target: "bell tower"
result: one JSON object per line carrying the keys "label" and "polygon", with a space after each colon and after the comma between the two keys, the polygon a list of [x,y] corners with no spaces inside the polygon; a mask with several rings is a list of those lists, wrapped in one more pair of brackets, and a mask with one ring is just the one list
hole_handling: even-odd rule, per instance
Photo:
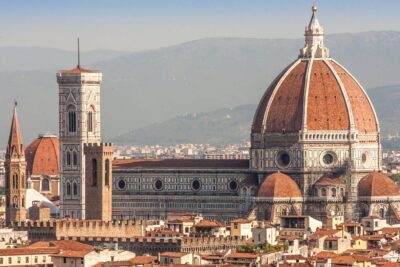
{"label": "bell tower", "polygon": [[79,53],[79,40],[78,42],[78,64],[76,68],[57,73],[57,80],[59,87],[59,126],[61,173],[60,195],[61,201],[61,217],[68,216],[79,219],[85,219],[85,162],[84,145],[88,143],[100,143],[101,137],[100,108],[100,85],[102,81],[102,73],[94,70],[85,69],[80,66]]}
{"label": "bell tower", "polygon": [[86,208],[86,220],[93,220],[112,221],[112,171],[113,145],[110,143],[104,143],[102,144],[89,144],[85,145],[84,150],[86,162],[86,196],[87,194],[86,205],[91,208]]}
{"label": "bell tower", "polygon": [[16,110],[17,103],[15,103],[11,127],[6,153],[5,163],[6,191],[6,224],[10,225],[11,222],[18,221],[22,221],[26,220],[26,209],[25,205],[26,197],[26,179],[25,175],[26,171],[26,164],[22,138],[17,115],[17,108]]}

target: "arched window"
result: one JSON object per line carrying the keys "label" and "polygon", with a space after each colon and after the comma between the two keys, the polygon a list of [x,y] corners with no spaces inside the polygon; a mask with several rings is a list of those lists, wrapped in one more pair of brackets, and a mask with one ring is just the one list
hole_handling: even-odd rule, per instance
{"label": "arched window", "polygon": [[337,197],[335,196],[337,195],[336,188],[332,188],[331,192],[331,196],[333,197]]}
{"label": "arched window", "polygon": [[107,186],[109,185],[110,177],[110,163],[109,159],[106,159],[105,164],[105,185]]}
{"label": "arched window", "polygon": [[22,207],[25,207],[25,200],[23,196],[22,201],[21,205],[22,203]]}
{"label": "arched window", "polygon": [[78,165],[78,155],[76,151],[74,151],[73,154],[73,165],[76,166]]}
{"label": "arched window", "polygon": [[324,188],[321,189],[321,194],[322,196],[326,196],[327,194],[326,189]]}
{"label": "arched window", "polygon": [[67,197],[68,196],[72,195],[71,194],[71,186],[69,182],[66,184]]}
{"label": "arched window", "polygon": [[75,132],[76,132],[76,112],[75,107],[71,106],[68,109],[68,131],[72,133]]}
{"label": "arched window", "polygon": [[93,132],[94,126],[93,128],[94,124],[93,117],[94,112],[92,110],[88,112],[87,117],[87,122],[88,132]]}
{"label": "arched window", "polygon": [[74,182],[73,185],[73,195],[76,196],[78,195],[78,188],[77,183]]}
{"label": "arched window", "polygon": [[72,152],[68,151],[66,153],[66,162],[67,166],[70,166],[71,164],[71,153]]}
{"label": "arched window", "polygon": [[97,186],[97,161],[96,159],[92,159],[92,186]]}
{"label": "arched window", "polygon": [[42,181],[41,191],[50,191],[50,183],[48,178],[43,178]]}
{"label": "arched window", "polygon": [[13,177],[13,187],[14,189],[18,189],[19,187],[18,174],[14,174]]}
{"label": "arched window", "polygon": [[16,196],[14,196],[13,201],[13,205],[16,209],[18,206],[18,197]]}

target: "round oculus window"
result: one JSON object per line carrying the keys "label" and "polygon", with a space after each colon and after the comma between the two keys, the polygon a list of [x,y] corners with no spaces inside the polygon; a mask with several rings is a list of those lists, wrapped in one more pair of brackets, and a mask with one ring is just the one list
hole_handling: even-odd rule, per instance
{"label": "round oculus window", "polygon": [[229,182],[229,186],[228,184],[230,190],[232,191],[236,191],[238,187],[238,183],[234,180],[233,180]]}
{"label": "round oculus window", "polygon": [[192,189],[196,191],[200,190],[201,186],[201,184],[199,180],[193,180],[192,183]]}
{"label": "round oculus window", "polygon": [[334,156],[330,153],[328,153],[323,156],[323,160],[324,164],[329,165],[331,165],[334,161]]}
{"label": "round oculus window", "polygon": [[368,158],[367,154],[365,153],[363,153],[362,156],[362,163],[366,164],[365,163],[367,162]]}
{"label": "round oculus window", "polygon": [[155,189],[157,190],[161,190],[163,188],[163,184],[161,180],[156,180],[154,184]]}
{"label": "round oculus window", "polygon": [[118,181],[118,189],[123,190],[126,188],[126,181],[122,179]]}
{"label": "round oculus window", "polygon": [[277,159],[279,166],[283,167],[287,167],[290,163],[291,159],[289,153],[285,151],[279,153]]}

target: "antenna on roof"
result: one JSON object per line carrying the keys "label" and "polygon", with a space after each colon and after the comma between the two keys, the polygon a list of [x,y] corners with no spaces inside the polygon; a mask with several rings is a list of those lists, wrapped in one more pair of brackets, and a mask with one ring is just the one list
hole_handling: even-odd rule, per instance
{"label": "antenna on roof", "polygon": [[80,68],[80,50],[79,37],[77,38],[78,52],[78,63],[77,68]]}

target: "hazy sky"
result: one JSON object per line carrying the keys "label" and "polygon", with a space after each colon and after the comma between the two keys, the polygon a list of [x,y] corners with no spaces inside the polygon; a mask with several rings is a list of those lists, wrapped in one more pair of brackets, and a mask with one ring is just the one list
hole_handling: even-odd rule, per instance
{"label": "hazy sky", "polygon": [[90,1],[80,0],[56,1],[52,0],[42,1],[36,0],[12,1],[2,0],[0,4],[0,46],[30,46],[53,47],[71,50],[75,49],[76,37],[80,35],[82,50],[107,49],[133,51],[160,47],[206,37],[223,37],[288,38],[300,38],[310,16],[310,7],[313,2],[317,2],[319,17],[322,25],[327,29],[326,33],[353,32],[372,30],[400,30],[398,14],[400,9],[400,1],[396,0],[375,1],[369,0],[358,1],[344,0],[315,1],[293,0],[260,1],[256,0],[200,0],[94,0]]}

